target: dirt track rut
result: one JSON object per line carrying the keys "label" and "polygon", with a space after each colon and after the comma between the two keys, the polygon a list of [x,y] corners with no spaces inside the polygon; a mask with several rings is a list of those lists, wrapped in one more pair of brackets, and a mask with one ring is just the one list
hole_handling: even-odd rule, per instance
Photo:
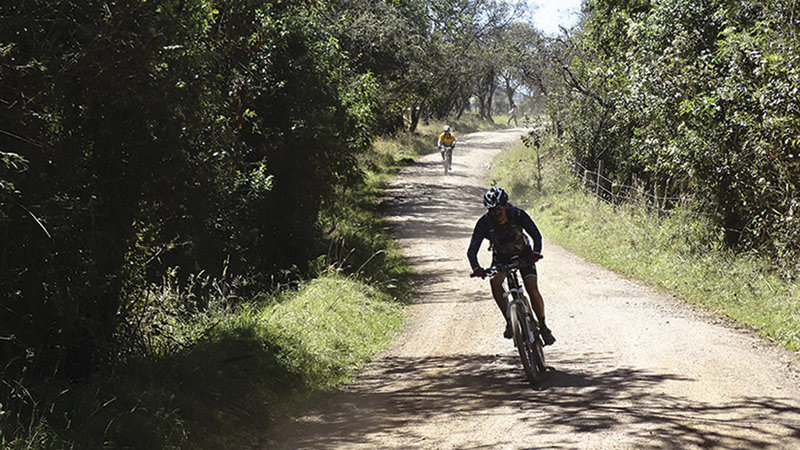
{"label": "dirt track rut", "polygon": [[[439,154],[428,155],[400,172],[385,195],[394,234],[418,273],[420,293],[405,331],[380,358],[353,382],[305,414],[274,426],[257,446],[263,448],[749,448],[757,447],[800,448],[800,357],[695,310],[666,295],[587,262],[544,240],[544,260],[539,263],[540,287],[546,303],[548,323],[559,341],[545,351],[553,371],[536,391],[526,383],[511,342],[501,338],[503,322],[484,281],[470,279],[465,253],[475,221],[481,213],[486,169],[503,144],[519,138],[520,129],[460,136],[451,176],[443,176]],[[484,245],[479,255],[484,265],[490,260]],[[537,210],[528,209],[535,222]]]}

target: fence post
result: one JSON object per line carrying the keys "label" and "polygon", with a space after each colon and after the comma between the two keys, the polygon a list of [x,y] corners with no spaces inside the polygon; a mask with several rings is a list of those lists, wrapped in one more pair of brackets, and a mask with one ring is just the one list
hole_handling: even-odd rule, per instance
{"label": "fence post", "polygon": [[596,183],[595,194],[599,201],[600,197],[599,193],[600,191],[600,179],[602,168],[602,160],[598,160],[598,167],[597,172]]}
{"label": "fence post", "polygon": [[612,182],[611,189],[611,203],[615,208],[618,200],[620,186],[617,182]]}

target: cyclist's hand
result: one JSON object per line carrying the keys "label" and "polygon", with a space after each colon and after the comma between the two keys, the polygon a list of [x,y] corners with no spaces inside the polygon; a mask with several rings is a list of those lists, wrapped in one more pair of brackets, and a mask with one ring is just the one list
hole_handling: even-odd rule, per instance
{"label": "cyclist's hand", "polygon": [[479,277],[483,279],[485,279],[486,275],[485,271],[481,266],[477,267],[473,270],[472,277]]}
{"label": "cyclist's hand", "polygon": [[531,257],[531,262],[532,264],[536,264],[542,257],[542,255],[538,253],[534,253]]}

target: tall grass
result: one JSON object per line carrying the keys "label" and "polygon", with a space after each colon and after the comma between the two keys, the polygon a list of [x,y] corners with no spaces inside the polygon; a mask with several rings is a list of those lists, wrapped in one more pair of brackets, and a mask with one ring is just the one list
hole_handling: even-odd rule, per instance
{"label": "tall grass", "polygon": [[307,386],[316,390],[334,385],[344,379],[382,348],[402,322],[402,310],[396,302],[379,291],[365,284],[336,275],[327,275],[313,280],[288,302],[281,302],[261,312],[260,316],[272,337],[269,341],[285,350],[279,354],[291,373],[302,374]]}
{"label": "tall grass", "polygon": [[754,254],[736,254],[721,246],[721,233],[706,220],[680,208],[667,214],[650,213],[644,205],[611,206],[580,190],[569,173],[562,151],[551,137],[540,150],[544,162],[542,190],[536,188],[536,150],[527,148],[520,144],[499,155],[489,179],[508,189],[513,200],[526,206],[546,238],[592,261],[670,292],[686,301],[723,315],[792,350],[800,350],[800,282],[782,279],[767,263]]}
{"label": "tall grass", "polygon": [[310,281],[303,286],[231,311],[220,310],[207,314],[204,320],[184,324],[183,335],[202,333],[192,344],[158,355],[133,360],[115,370],[96,375],[92,380],[70,386],[46,406],[43,417],[35,417],[27,430],[3,430],[3,448],[227,448],[244,446],[252,434],[314,394],[336,386],[382,349],[403,322],[403,306],[384,293],[350,277],[333,272]]}

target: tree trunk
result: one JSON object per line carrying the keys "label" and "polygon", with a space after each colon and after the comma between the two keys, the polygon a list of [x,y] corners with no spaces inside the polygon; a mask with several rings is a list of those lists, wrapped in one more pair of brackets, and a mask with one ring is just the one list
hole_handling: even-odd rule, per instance
{"label": "tree trunk", "polygon": [[505,83],[504,92],[507,97],[509,104],[509,108],[514,108],[512,107],[516,104],[515,103],[513,99],[515,92],[516,89],[512,86],[510,81],[507,77],[504,81]]}
{"label": "tree trunk", "polygon": [[459,111],[456,116],[456,120],[460,120],[463,114],[466,110],[469,105],[469,100],[471,96],[471,94],[467,96],[466,96],[462,102],[461,102],[459,107]]}
{"label": "tree trunk", "polygon": [[492,104],[494,91],[496,86],[495,82],[494,71],[491,72],[491,76],[489,84],[486,113],[487,111],[486,120],[492,121]]}
{"label": "tree trunk", "polygon": [[421,113],[422,108],[420,103],[414,103],[411,108],[409,131],[413,133],[416,129],[418,125]]}

